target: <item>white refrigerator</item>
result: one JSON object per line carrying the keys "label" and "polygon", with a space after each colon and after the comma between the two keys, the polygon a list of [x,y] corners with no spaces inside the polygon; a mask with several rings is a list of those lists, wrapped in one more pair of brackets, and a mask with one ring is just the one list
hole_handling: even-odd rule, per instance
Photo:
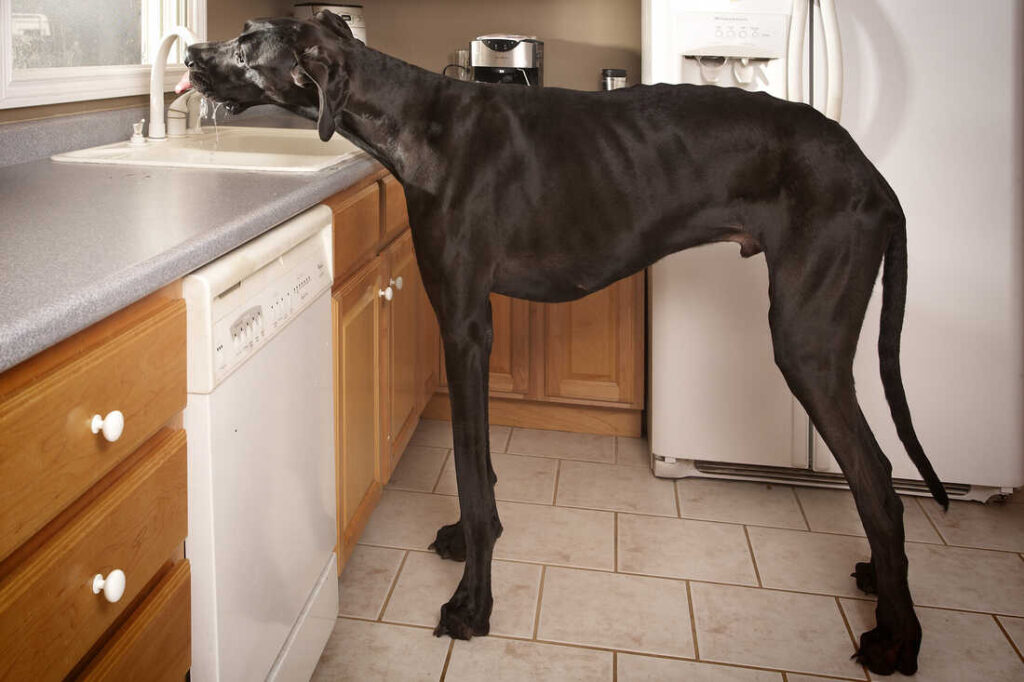
{"label": "white refrigerator", "polygon": [[[916,428],[931,462],[954,498],[983,500],[1024,484],[1024,314],[1022,164],[1024,149],[1021,28],[1024,17],[1021,0],[978,2],[957,0],[643,0],[643,82],[689,82],[742,87],[810,103],[842,123],[894,188],[908,217],[909,285],[901,355],[903,378]],[[667,477],[698,476],[784,481],[831,486],[843,485],[839,469],[774,365],[767,319],[767,271],[762,257],[740,259],[736,245],[718,244],[675,254],[653,265],[649,272],[650,370],[649,432],[654,474]],[[896,433],[881,386],[877,355],[880,286],[865,319],[855,363],[858,398],[882,448],[892,462],[896,485],[905,492],[926,492]]]}

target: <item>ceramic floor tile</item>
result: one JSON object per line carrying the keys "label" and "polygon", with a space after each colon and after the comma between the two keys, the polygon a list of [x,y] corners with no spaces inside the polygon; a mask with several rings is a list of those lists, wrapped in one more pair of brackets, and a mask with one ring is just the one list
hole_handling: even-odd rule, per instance
{"label": "ceramic floor tile", "polygon": [[[410,444],[423,446],[444,448],[449,449],[453,447],[453,439],[451,422],[442,420],[432,420],[422,419],[410,440]],[[489,439],[492,453],[505,451],[512,427],[497,425],[491,424],[489,431]]]}
{"label": "ceramic floor tile", "polygon": [[752,585],[758,585],[743,526],[701,521],[618,514],[618,570],[622,572]]}
{"label": "ceramic floor tile", "polygon": [[[525,456],[493,453],[492,462],[498,479],[495,489],[496,499],[505,501],[528,502],[543,504],[551,504],[553,500],[558,461],[550,458]],[[457,495],[457,484],[453,459],[448,458],[435,493]]]}
{"label": "ceramic floor tile", "polygon": [[[464,563],[444,560],[432,553],[410,552],[388,603],[383,621],[434,627],[437,623],[440,607],[451,597],[463,574]],[[494,560],[492,564],[492,584],[494,604],[491,620],[491,634],[532,638],[542,566]]]}
{"label": "ceramic floor tile", "polygon": [[[976,680],[988,682],[1008,682],[1024,680],[1024,665],[990,615],[965,613],[938,609],[918,608],[917,613],[924,634],[918,660],[918,671],[914,678],[934,682],[959,682],[967,680]],[[855,635],[873,628],[875,623],[874,603],[856,600],[840,600]]]}
{"label": "ceramic floor tile", "polygon": [[556,500],[558,506],[577,507],[678,517],[673,482],[655,477],[647,469],[607,464],[567,461],[561,463]]}
{"label": "ceramic floor tile", "polygon": [[388,488],[424,492],[431,492],[436,484],[442,468],[449,453],[449,449],[413,445],[409,445],[403,454],[387,486]]}
{"label": "ceramic floor tile", "polygon": [[504,529],[494,548],[494,558],[500,558],[568,566],[609,570],[614,570],[614,513],[506,502],[498,502],[498,511]]}
{"label": "ceramic floor tile", "polygon": [[1024,653],[1024,618],[1019,618],[1004,616],[999,616],[998,619],[1020,652]]}
{"label": "ceramic floor tile", "polygon": [[650,455],[649,444],[646,439],[626,437],[616,437],[616,464],[623,465],[643,467],[650,470]]}
{"label": "ceramic floor tile", "polygon": [[866,538],[757,527],[750,527],[748,530],[758,570],[764,587],[842,596],[866,597],[856,586],[855,580],[850,576],[857,562],[869,561],[871,554]]}
{"label": "ceramic floor tile", "polygon": [[400,550],[357,545],[345,566],[339,581],[339,613],[343,615],[374,619],[378,617],[392,583],[397,573],[405,552]]}
{"label": "ceramic floor tile", "polygon": [[612,682],[612,652],[585,649],[532,642],[522,642],[486,637],[455,643],[445,680],[449,682],[521,682],[526,679],[532,682]]}
{"label": "ceramic floor tile", "polygon": [[548,567],[545,574],[538,633],[538,639],[565,643],[604,647],[625,651],[687,657],[694,656],[688,601],[685,582],[646,577]]}
{"label": "ceramic floor tile", "polygon": [[698,644],[702,659],[729,663],[759,666],[809,673],[864,679],[863,670],[849,658],[853,651],[853,646],[835,599],[831,597],[780,592],[755,588],[692,583],[691,588]]}
{"label": "ceramic floor tile", "polygon": [[614,436],[608,436],[533,429],[515,428],[508,445],[508,453],[551,457],[563,459],[613,463],[615,458]]}
{"label": "ceramic floor tile", "polygon": [[459,521],[459,509],[457,497],[385,489],[377,506],[373,512],[359,541],[362,544],[411,549],[426,549],[434,541],[438,528]]}
{"label": "ceramic floor tile", "polygon": [[792,488],[788,486],[750,482],[689,478],[676,481],[682,518],[688,518],[786,528],[807,529]]}
{"label": "ceramic floor tile", "polygon": [[829,677],[822,677],[813,675],[809,675],[792,673],[787,673],[786,679],[790,682],[827,682],[830,680],[834,680],[837,678]]}
{"label": "ceramic floor tile", "polygon": [[993,551],[908,543],[906,550],[909,561],[909,574],[911,590],[915,603],[926,606],[936,606],[1009,615],[1024,616],[1024,563],[1018,555]]}
{"label": "ceramic floor tile", "polygon": [[[805,513],[811,530],[815,531],[863,536],[865,535],[852,495],[848,490],[837,490],[818,488],[797,487],[795,490]],[[917,500],[909,496],[902,496],[904,507],[904,522],[905,536],[908,541],[942,544],[942,541],[926,517]],[[925,506],[934,506],[939,509],[930,498],[924,500]]]}
{"label": "ceramic floor tile", "polygon": [[995,503],[983,504],[975,502],[957,502],[953,501],[947,513],[936,505],[926,505],[927,513],[947,542],[951,545],[1018,552],[1024,552],[1024,505],[1017,504]]}
{"label": "ceramic floor tile", "polygon": [[620,653],[617,657],[617,682],[664,682],[672,680],[684,680],[688,682],[783,682],[781,673],[740,668],[716,664],[675,660]]}
{"label": "ceramic floor tile", "polygon": [[440,677],[450,642],[449,638],[435,638],[429,629],[396,626],[341,618],[337,622],[313,675],[312,682],[393,682],[397,680],[412,682],[436,682]]}

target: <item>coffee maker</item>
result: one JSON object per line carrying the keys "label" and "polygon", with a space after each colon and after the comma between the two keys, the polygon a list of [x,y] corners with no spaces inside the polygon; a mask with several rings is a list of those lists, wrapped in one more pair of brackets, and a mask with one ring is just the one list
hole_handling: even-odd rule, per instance
{"label": "coffee maker", "polygon": [[470,42],[470,62],[474,81],[490,83],[510,83],[531,86],[543,86],[543,42],[533,37],[517,35],[495,34],[482,36]]}

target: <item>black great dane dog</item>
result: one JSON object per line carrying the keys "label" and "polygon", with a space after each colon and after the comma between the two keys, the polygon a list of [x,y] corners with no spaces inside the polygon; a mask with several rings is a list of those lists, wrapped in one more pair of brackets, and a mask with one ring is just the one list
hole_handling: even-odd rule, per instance
{"label": "black great dane dog", "polygon": [[777,366],[838,460],[851,487],[871,548],[871,562],[857,564],[854,575],[861,589],[877,593],[876,628],[862,635],[857,656],[873,673],[914,672],[922,634],[909,591],[901,503],[892,486],[890,468],[855,398],[852,362],[872,288],[884,258],[883,296],[879,350],[884,388],[899,435],[937,501],[946,507],[948,499],[914,432],[900,374],[899,349],[907,283],[907,244],[904,215],[893,191],[843,128],[808,106],[735,89],[682,85],[641,86],[603,93],[462,82],[440,77],[364,46],[335,14],[321,13],[313,20],[273,19],[251,21],[235,40],[190,46],[186,58],[192,86],[234,112],[259,103],[273,103],[314,120],[324,141],[337,131],[382,163],[404,185],[417,261],[441,330],[448,375],[461,520],[439,530],[432,546],[442,557],[466,561],[463,579],[442,610],[435,634],[464,639],[489,632],[492,548],[502,531],[495,504],[488,438],[488,367],[492,338],[490,292],[547,303],[580,298],[681,249],[721,241],[737,242],[744,258],[764,252],[769,272],[770,324]]}

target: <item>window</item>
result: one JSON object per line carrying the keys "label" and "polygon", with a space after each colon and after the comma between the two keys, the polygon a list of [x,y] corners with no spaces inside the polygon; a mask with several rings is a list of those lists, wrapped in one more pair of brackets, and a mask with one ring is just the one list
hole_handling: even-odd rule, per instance
{"label": "window", "polygon": [[[201,38],[205,38],[206,0],[0,0],[0,109],[81,100],[96,99],[148,93],[151,58],[156,53],[160,40],[173,26],[186,25]],[[183,72],[181,61],[184,46],[179,41],[169,56],[164,90],[170,90]]]}

